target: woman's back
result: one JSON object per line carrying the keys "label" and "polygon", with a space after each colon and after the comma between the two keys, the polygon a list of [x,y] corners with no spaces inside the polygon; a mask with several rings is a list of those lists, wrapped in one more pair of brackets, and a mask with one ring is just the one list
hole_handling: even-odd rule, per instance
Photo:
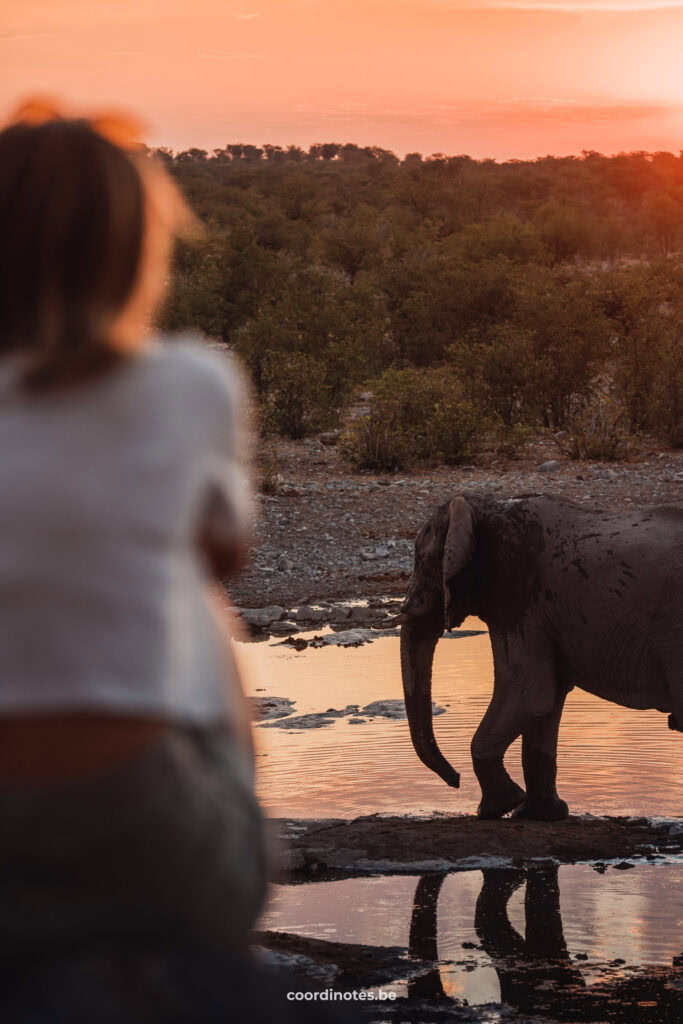
{"label": "woman's back", "polygon": [[19,384],[21,360],[11,355],[0,361],[0,607],[0,713],[77,709],[95,709],[168,715],[187,721],[205,722],[225,717],[225,647],[204,598],[205,572],[198,539],[209,523],[238,539],[246,511],[247,491],[237,463],[240,381],[233,367],[197,344],[156,344],[93,380],[47,394],[32,394]]}

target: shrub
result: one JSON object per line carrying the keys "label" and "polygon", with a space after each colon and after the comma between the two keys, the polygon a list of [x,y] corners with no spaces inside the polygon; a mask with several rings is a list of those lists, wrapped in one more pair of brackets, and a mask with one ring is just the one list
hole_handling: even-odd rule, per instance
{"label": "shrub", "polygon": [[369,412],[358,420],[345,438],[342,447],[344,454],[359,468],[387,471],[403,468],[417,462],[454,463],[475,457],[492,426],[491,421],[471,402],[463,397],[461,383],[450,366],[425,371],[389,369],[370,385],[372,392]]}
{"label": "shrub", "polygon": [[573,416],[568,434],[568,449],[570,457],[574,459],[602,461],[614,461],[626,458],[631,454],[633,447],[633,436],[629,434],[627,413],[619,403],[608,397],[596,396]]}
{"label": "shrub", "polygon": [[338,411],[332,408],[325,377],[325,370],[315,357],[299,352],[268,352],[264,359],[261,398],[261,419],[266,432],[270,430],[293,439],[301,438],[330,423]]}
{"label": "shrub", "polygon": [[262,494],[275,495],[279,492],[282,481],[282,476],[280,470],[280,463],[276,446],[271,442],[262,446],[257,462],[259,482],[259,489]]}
{"label": "shrub", "polygon": [[479,342],[470,338],[452,345],[447,350],[447,357],[461,377],[466,394],[476,405],[492,409],[507,427],[512,429],[515,424],[535,422],[537,418],[539,401],[532,333],[512,324],[503,324],[493,329],[487,342]]}

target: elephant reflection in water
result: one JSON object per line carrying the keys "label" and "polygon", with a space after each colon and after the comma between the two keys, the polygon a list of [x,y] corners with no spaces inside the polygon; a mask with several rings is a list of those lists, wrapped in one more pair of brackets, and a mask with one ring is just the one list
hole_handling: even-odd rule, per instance
{"label": "elephant reflection in water", "polygon": [[[527,870],[484,869],[482,887],[476,903],[474,926],[482,947],[493,963],[499,978],[502,1001],[523,1011],[530,1011],[539,1000],[534,989],[542,982],[552,981],[555,990],[585,985],[582,975],[571,961],[565,942],[560,911],[558,869],[557,864],[547,864]],[[410,932],[410,955],[416,958],[437,961],[437,904],[446,873],[422,876],[416,889]],[[409,998],[436,999],[445,997],[439,967],[411,981]],[[507,913],[508,900],[526,879],[525,908],[526,931],[523,939],[512,925]]]}
{"label": "elephant reflection in water", "polygon": [[[547,863],[524,870],[484,869],[482,887],[476,903],[474,926],[483,951],[490,957],[499,979],[502,1002],[524,1013],[552,1012],[555,1020],[595,1019],[595,1012],[602,1019],[637,1022],[671,1021],[682,1018],[683,997],[675,984],[670,986],[671,972],[653,970],[651,976],[619,977],[588,987],[579,969],[572,961],[565,942],[561,917],[558,865]],[[438,962],[437,937],[437,905],[446,872],[422,876],[415,892],[410,932],[410,955],[417,960]],[[408,999],[427,1002],[446,999],[439,968],[435,967],[409,982]],[[521,937],[509,920],[507,908],[511,896],[525,880],[525,938]],[[617,1015],[625,1008],[629,1009],[627,1018]],[[590,1010],[590,1017],[581,1016]]]}

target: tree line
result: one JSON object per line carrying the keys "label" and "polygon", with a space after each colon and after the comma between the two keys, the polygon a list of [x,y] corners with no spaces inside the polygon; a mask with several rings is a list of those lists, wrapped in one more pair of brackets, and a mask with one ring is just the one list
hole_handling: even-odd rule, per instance
{"label": "tree line", "polygon": [[[410,154],[402,160],[382,148],[325,143],[302,150],[297,147],[230,145],[220,150],[158,151],[206,227],[200,243],[179,245],[162,326],[169,329],[195,328],[233,347],[247,363],[259,398],[264,428],[296,438],[337,422],[360,384],[372,391],[372,442],[354,437],[349,450],[358,462],[382,468],[405,463],[421,448],[447,460],[468,457],[485,436],[510,447],[529,430],[569,431],[588,452],[593,432],[595,457],[620,450],[615,439],[642,432],[681,443],[683,338],[683,157],[665,153],[598,154],[500,163],[460,156]],[[419,427],[402,397],[420,392],[430,414]]]}

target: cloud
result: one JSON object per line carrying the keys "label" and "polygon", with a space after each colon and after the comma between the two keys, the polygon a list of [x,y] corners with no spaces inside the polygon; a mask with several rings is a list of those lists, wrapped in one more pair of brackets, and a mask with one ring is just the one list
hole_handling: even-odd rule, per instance
{"label": "cloud", "polygon": [[197,56],[202,59],[215,59],[234,60],[247,59],[245,60],[257,59],[263,55],[259,54],[234,52],[214,51],[198,51]]}
{"label": "cloud", "polygon": [[4,43],[4,42],[33,41],[39,39],[55,38],[56,37],[54,33],[46,33],[38,32],[36,33],[20,33],[4,35],[0,35],[0,42]]}
{"label": "cloud", "polygon": [[235,19],[245,21],[252,20],[259,17],[259,13],[251,13],[237,14]]}

